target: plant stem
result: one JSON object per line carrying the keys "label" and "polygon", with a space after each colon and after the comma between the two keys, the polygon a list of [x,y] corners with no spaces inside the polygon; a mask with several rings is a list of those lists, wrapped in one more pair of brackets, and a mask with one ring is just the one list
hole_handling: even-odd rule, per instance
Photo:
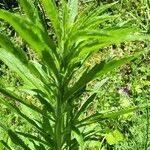
{"label": "plant stem", "polygon": [[[61,150],[63,138],[62,132],[63,134],[63,99],[64,89],[63,84],[62,80],[63,82],[63,76],[62,78],[61,73],[60,74],[59,83],[57,97],[56,113],[56,117],[55,132],[55,136],[56,146],[56,150]],[[61,70],[59,71],[61,72]]]}
{"label": "plant stem", "polygon": [[56,137],[56,143],[57,147],[56,145],[57,149],[56,147],[57,150],[61,150],[62,137],[61,133],[62,135],[62,112],[61,103],[61,99],[58,99],[57,103],[56,114],[57,117],[56,122],[56,126],[55,130],[57,131],[55,131]]}

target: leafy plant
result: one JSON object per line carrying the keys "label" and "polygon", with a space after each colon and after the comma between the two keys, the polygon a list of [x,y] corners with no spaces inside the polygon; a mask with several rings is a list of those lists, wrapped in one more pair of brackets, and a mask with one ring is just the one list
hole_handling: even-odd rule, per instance
{"label": "leafy plant", "polygon": [[[66,149],[84,149],[87,141],[89,141],[93,139],[99,141],[100,134],[98,134],[92,127],[88,132],[84,129],[92,124],[97,124],[104,120],[115,118],[121,115],[150,106],[145,104],[131,108],[127,108],[117,111],[111,111],[102,113],[94,112],[86,116],[86,113],[91,103],[97,99],[96,92],[88,92],[86,88],[91,81],[97,78],[102,77],[109,72],[130,61],[137,58],[142,52],[139,52],[131,56],[118,59],[108,60],[101,60],[92,66],[88,67],[85,67],[85,63],[87,62],[89,57],[100,49],[112,44],[116,44],[127,41],[143,40],[150,39],[149,35],[127,25],[99,28],[99,24],[116,19],[119,15],[116,16],[103,13],[109,8],[112,7],[115,3],[96,7],[93,5],[87,7],[79,13],[78,2],[77,0],[70,0],[66,2],[62,0],[58,7],[53,0],[40,0],[39,3],[43,9],[39,9],[37,5],[31,0],[18,0],[25,14],[21,15],[0,9],[0,18],[8,22],[22,38],[22,39],[28,43],[28,46],[34,50],[38,57],[38,58],[31,59],[27,58],[26,53],[6,36],[2,33],[0,33],[0,59],[23,80],[23,87],[20,87],[19,91],[14,89],[12,90],[1,85],[0,89],[1,95],[0,102],[12,111],[16,113],[33,127],[32,132],[24,132],[10,129],[0,121],[0,125],[8,134],[13,143],[21,147],[26,150],[34,149],[38,150],[57,149],[55,150]],[[49,31],[45,16],[50,20],[51,27],[54,31],[54,35],[49,35]],[[12,148],[4,141],[0,142],[8,149]],[[81,103],[82,97],[85,93],[88,98]],[[14,103],[19,102],[19,106]]]}

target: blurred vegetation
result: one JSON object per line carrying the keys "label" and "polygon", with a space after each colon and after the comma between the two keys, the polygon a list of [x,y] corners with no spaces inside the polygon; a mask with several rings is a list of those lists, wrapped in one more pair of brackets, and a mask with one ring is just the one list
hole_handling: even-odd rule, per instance
{"label": "blurred vegetation", "polygon": [[[92,89],[96,91],[97,89],[98,97],[98,101],[92,103],[91,108],[91,112],[96,111],[116,110],[123,107],[134,106],[138,104],[147,103],[150,99],[150,53],[149,48],[150,44],[146,41],[142,42],[122,43],[118,45],[113,45],[104,49],[100,49],[98,53],[94,54],[89,60],[85,67],[89,67],[96,63],[104,57],[105,57],[109,60],[116,57],[121,57],[124,55],[132,54],[135,51],[140,51],[142,50],[147,52],[137,59],[123,66],[119,70],[115,70],[109,74],[106,79],[104,77],[102,81],[98,79],[89,85],[89,90],[93,87]],[[101,132],[102,137],[100,137],[99,142],[95,142],[89,143],[89,150],[150,150],[150,130],[149,123],[150,113],[150,109],[147,109],[119,117],[118,118],[103,122],[100,126],[88,126],[91,128],[96,129]],[[109,9],[108,12],[110,14],[122,14],[113,23],[111,22],[104,23],[104,24],[100,26],[109,26],[115,24],[126,24],[138,27],[146,31],[150,32],[150,4],[149,0],[119,0],[118,4],[114,7]],[[29,125],[25,122],[20,122],[20,118],[10,111],[4,106],[0,104],[0,118],[1,122],[7,122],[12,129],[15,128],[25,130],[23,131],[29,130],[33,132]],[[21,85],[22,81],[14,72],[10,71],[6,65],[2,62],[0,62],[0,83],[5,86],[11,89],[16,88]],[[20,39],[10,25],[6,23],[0,23],[0,32],[6,32],[9,37],[15,41],[17,41],[28,55],[31,60],[34,56],[36,58],[35,54],[27,47],[25,42]],[[11,0],[0,0],[0,7],[14,12],[20,12],[20,8],[18,6],[17,1]],[[97,5],[101,5],[113,2],[116,0],[81,0],[80,3],[81,7],[83,7],[89,3],[97,3]],[[122,133],[123,137],[119,142],[115,142],[111,145],[108,139],[108,135],[113,141],[112,135],[111,134],[118,129]],[[6,134],[0,129],[0,138],[4,139],[8,138]],[[28,100],[34,101],[34,99],[25,95]],[[15,147],[14,145],[14,150],[20,150]],[[10,140],[7,142],[13,145]],[[76,104],[80,106],[82,104]],[[96,83],[96,86],[93,84]]]}

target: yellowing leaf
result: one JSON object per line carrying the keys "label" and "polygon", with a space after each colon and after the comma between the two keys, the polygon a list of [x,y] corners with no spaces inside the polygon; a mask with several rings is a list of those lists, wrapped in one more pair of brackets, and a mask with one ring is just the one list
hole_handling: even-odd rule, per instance
{"label": "yellowing leaf", "polygon": [[113,145],[117,142],[116,141],[112,133],[108,133],[110,134],[106,134],[106,139],[108,143],[108,144]]}
{"label": "yellowing leaf", "polygon": [[135,87],[135,91],[138,93],[142,93],[141,86],[140,85],[136,85]]}
{"label": "yellowing leaf", "polygon": [[106,139],[108,143],[108,144],[113,145],[117,143],[118,142],[123,140],[123,136],[121,132],[117,130],[114,131],[107,134],[106,135]]}
{"label": "yellowing leaf", "polygon": [[123,107],[129,107],[130,106],[130,102],[128,98],[127,97],[123,97],[120,101],[120,105]]}
{"label": "yellowing leaf", "polygon": [[123,139],[123,135],[120,131],[116,130],[113,132],[113,134],[114,136],[117,141],[122,141]]}
{"label": "yellowing leaf", "polygon": [[142,84],[146,85],[150,85],[150,81],[146,80],[142,82],[144,83]]}

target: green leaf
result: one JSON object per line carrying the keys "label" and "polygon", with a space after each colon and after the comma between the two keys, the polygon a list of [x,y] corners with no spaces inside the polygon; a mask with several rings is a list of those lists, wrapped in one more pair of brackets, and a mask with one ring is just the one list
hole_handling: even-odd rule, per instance
{"label": "green leaf", "polygon": [[[40,72],[33,66],[37,66],[28,61],[25,53],[18,47],[14,45],[14,43],[9,40],[9,38],[2,34],[0,34],[0,42],[1,40],[0,46],[3,48],[0,48],[0,58],[4,63],[8,65],[10,69],[16,72],[25,82],[31,88],[35,88],[35,87],[40,89],[44,91],[45,91],[45,88],[43,88],[44,84],[42,83],[43,81],[46,85],[48,81],[42,80],[45,79],[41,77],[44,71]],[[27,73],[24,73],[25,72]]]}
{"label": "green leaf", "polygon": [[3,130],[7,131],[8,130],[7,126],[0,122],[0,126]]}
{"label": "green leaf", "polygon": [[26,138],[28,138],[34,141],[36,141],[40,143],[48,146],[53,146],[51,145],[46,141],[41,140],[39,137],[26,133],[20,132],[17,131],[16,134],[18,134]]}
{"label": "green leaf", "polygon": [[140,53],[136,53],[138,54],[135,54],[135,56],[126,57],[118,60],[114,60],[107,63],[104,61],[100,62],[100,63],[95,65],[92,69],[88,70],[85,71],[80,78],[72,87],[66,94],[66,98],[68,98],[77,92],[88,83],[95,78],[99,76],[105,75],[107,73],[114,70],[114,69],[119,67],[124,64],[125,64],[130,61],[134,59],[139,56]]}
{"label": "green leaf", "polygon": [[13,143],[15,143],[15,144],[20,146],[25,150],[31,150],[24,142],[20,137],[18,137],[16,133],[11,130],[8,130],[8,134],[10,137]]}
{"label": "green leaf", "polygon": [[28,62],[28,67],[33,74],[40,80],[45,84],[45,86],[49,84],[49,79],[48,75],[43,69],[41,64],[39,63],[37,62],[39,61],[32,60]]}
{"label": "green leaf", "polygon": [[40,0],[41,4],[44,6],[46,13],[48,16],[51,22],[56,34],[58,41],[60,41],[61,35],[62,32],[60,19],[58,9],[57,11],[57,7],[54,0]]}
{"label": "green leaf", "polygon": [[16,113],[16,114],[20,116],[24,119],[29,123],[35,127],[40,131],[43,132],[43,130],[38,126],[36,122],[28,117],[19,110],[19,108],[14,105],[11,104],[7,102],[7,101],[0,98],[0,102],[3,104],[12,111]]}
{"label": "green leaf", "polygon": [[[0,142],[3,146],[0,146],[0,149],[3,150],[4,147],[7,148],[8,150],[12,150],[9,145],[4,141],[3,140],[0,140]],[[3,146],[5,146],[3,147]]]}
{"label": "green leaf", "polygon": [[40,95],[39,94],[38,92],[35,96],[35,97],[39,98],[38,99],[41,103],[42,104],[43,104],[45,108],[48,112],[52,112],[53,115],[55,113],[55,109],[53,105],[49,102],[49,100]]}
{"label": "green leaf", "polygon": [[1,32],[0,34],[0,39],[1,43],[0,41],[0,46],[7,50],[9,52],[14,54],[16,56],[14,57],[20,58],[20,61],[26,63],[27,63],[27,57],[24,51],[18,47],[14,45],[14,43],[9,39],[11,38],[9,38],[3,34]]}
{"label": "green leaf", "polygon": [[71,35],[70,39],[71,38],[72,39],[69,45],[71,46],[74,43],[71,43],[76,41],[76,46],[72,49],[73,53],[70,57],[73,59],[74,56],[74,60],[70,60],[73,62],[77,61],[84,57],[85,57],[85,55],[95,52],[102,48],[103,48],[112,44],[118,44],[122,42],[139,41],[146,40],[150,40],[150,35],[139,32],[139,30],[135,28],[123,27],[114,27],[116,28],[112,28],[97,30],[80,30]]}
{"label": "green leaf", "polygon": [[[28,68],[25,66],[23,62],[22,62],[10,52],[10,53],[4,49],[2,48],[0,48],[0,59],[7,65],[8,65],[10,69],[18,74],[26,83],[27,84],[33,88],[38,88],[42,89],[42,85],[43,86],[40,80],[36,79],[30,72]],[[27,73],[24,73],[25,72]]]}
{"label": "green leaf", "polygon": [[45,62],[45,63],[49,68],[50,72],[52,70],[53,75],[54,74],[57,79],[58,79],[59,75],[58,71],[58,67],[56,65],[54,61],[54,58],[48,53],[50,52],[45,51],[44,50],[42,54],[43,56],[43,62]]}
{"label": "green leaf", "polygon": [[80,78],[73,86],[66,94],[66,98],[68,98],[77,92],[81,89],[89,82],[94,78],[97,73],[98,72],[102,69],[105,63],[104,61],[100,63],[95,65],[91,70],[86,70],[82,75]]}
{"label": "green leaf", "polygon": [[34,5],[32,0],[19,0],[19,2],[21,6],[25,13],[31,21],[35,23],[39,23],[39,17],[37,9],[35,5]]}
{"label": "green leaf", "polygon": [[71,25],[75,20],[78,14],[78,0],[68,0],[69,10],[70,10],[69,13],[69,21]]}
{"label": "green leaf", "polygon": [[90,88],[86,90],[93,92],[91,93],[100,93],[101,91],[101,89],[100,88],[107,82],[109,78],[107,77],[99,81],[97,81],[97,82],[92,89]]}
{"label": "green leaf", "polygon": [[[65,40],[67,36],[68,32],[70,25],[69,27],[70,23],[69,16],[69,12],[68,3],[64,0],[62,0],[63,15],[62,22],[63,28],[62,29],[63,33],[62,31],[63,38],[62,42],[66,43],[65,42]],[[66,47],[64,46],[65,51],[66,49]]]}
{"label": "green leaf", "polygon": [[104,14],[106,15],[97,16],[92,18],[87,21],[85,25],[82,29],[82,30],[85,29],[83,30],[91,29],[95,28],[96,26],[96,28],[100,26],[99,25],[107,21],[115,21],[113,20],[117,18],[121,15],[114,15]]}
{"label": "green leaf", "polygon": [[[87,20],[92,20],[93,18],[98,16],[103,13],[103,12],[117,3],[117,2],[109,4],[108,4],[101,6],[96,7],[94,6],[90,6],[84,9],[79,16],[76,22],[75,23],[74,28],[75,30],[84,28],[84,25],[89,21]],[[93,21],[94,23],[94,20]]]}
{"label": "green leaf", "polygon": [[123,115],[126,114],[140,110],[150,107],[150,102],[149,104],[145,104],[138,106],[137,106],[130,108],[124,108],[126,109],[119,110],[115,112],[101,113],[97,113],[90,116],[80,121],[79,121],[76,123],[77,127],[81,127],[91,124],[96,123],[102,121],[106,119],[112,119]]}
{"label": "green leaf", "polygon": [[[26,42],[41,56],[43,51],[50,51],[51,48],[52,52],[55,52],[55,47],[53,42],[44,31],[33,23],[27,18],[14,13],[11,13],[7,11],[0,9],[0,18],[5,20],[6,21],[11,25],[13,26],[13,27]],[[26,34],[29,33],[31,34]]]}
{"label": "green leaf", "polygon": [[0,93],[1,93],[6,96],[10,98],[14,101],[16,101],[24,105],[32,110],[33,110],[38,113],[42,115],[46,115],[42,112],[42,110],[32,104],[28,103],[24,98],[20,97],[13,92],[0,87]]}
{"label": "green leaf", "polygon": [[114,131],[107,134],[105,136],[108,143],[108,144],[113,145],[117,143],[118,143],[118,142],[123,140],[123,136],[121,132],[118,130],[114,130]]}
{"label": "green leaf", "polygon": [[79,117],[87,108],[93,101],[96,96],[95,92],[94,94],[93,94],[90,96],[89,97],[83,104],[79,110],[79,112],[78,110],[73,120],[75,120],[79,118]]}
{"label": "green leaf", "polygon": [[74,138],[76,139],[80,146],[80,149],[83,150],[84,146],[84,140],[83,136],[78,129],[74,127],[72,131]]}
{"label": "green leaf", "polygon": [[[18,14],[14,14],[4,10],[0,10],[0,18],[3,19],[12,25],[22,38],[26,40],[33,48],[34,49],[37,51],[39,51],[44,50],[45,46],[42,42],[43,40],[39,37],[41,34],[41,32],[39,28],[35,26],[32,22],[25,17],[19,16]],[[31,34],[26,34],[29,33]]]}

